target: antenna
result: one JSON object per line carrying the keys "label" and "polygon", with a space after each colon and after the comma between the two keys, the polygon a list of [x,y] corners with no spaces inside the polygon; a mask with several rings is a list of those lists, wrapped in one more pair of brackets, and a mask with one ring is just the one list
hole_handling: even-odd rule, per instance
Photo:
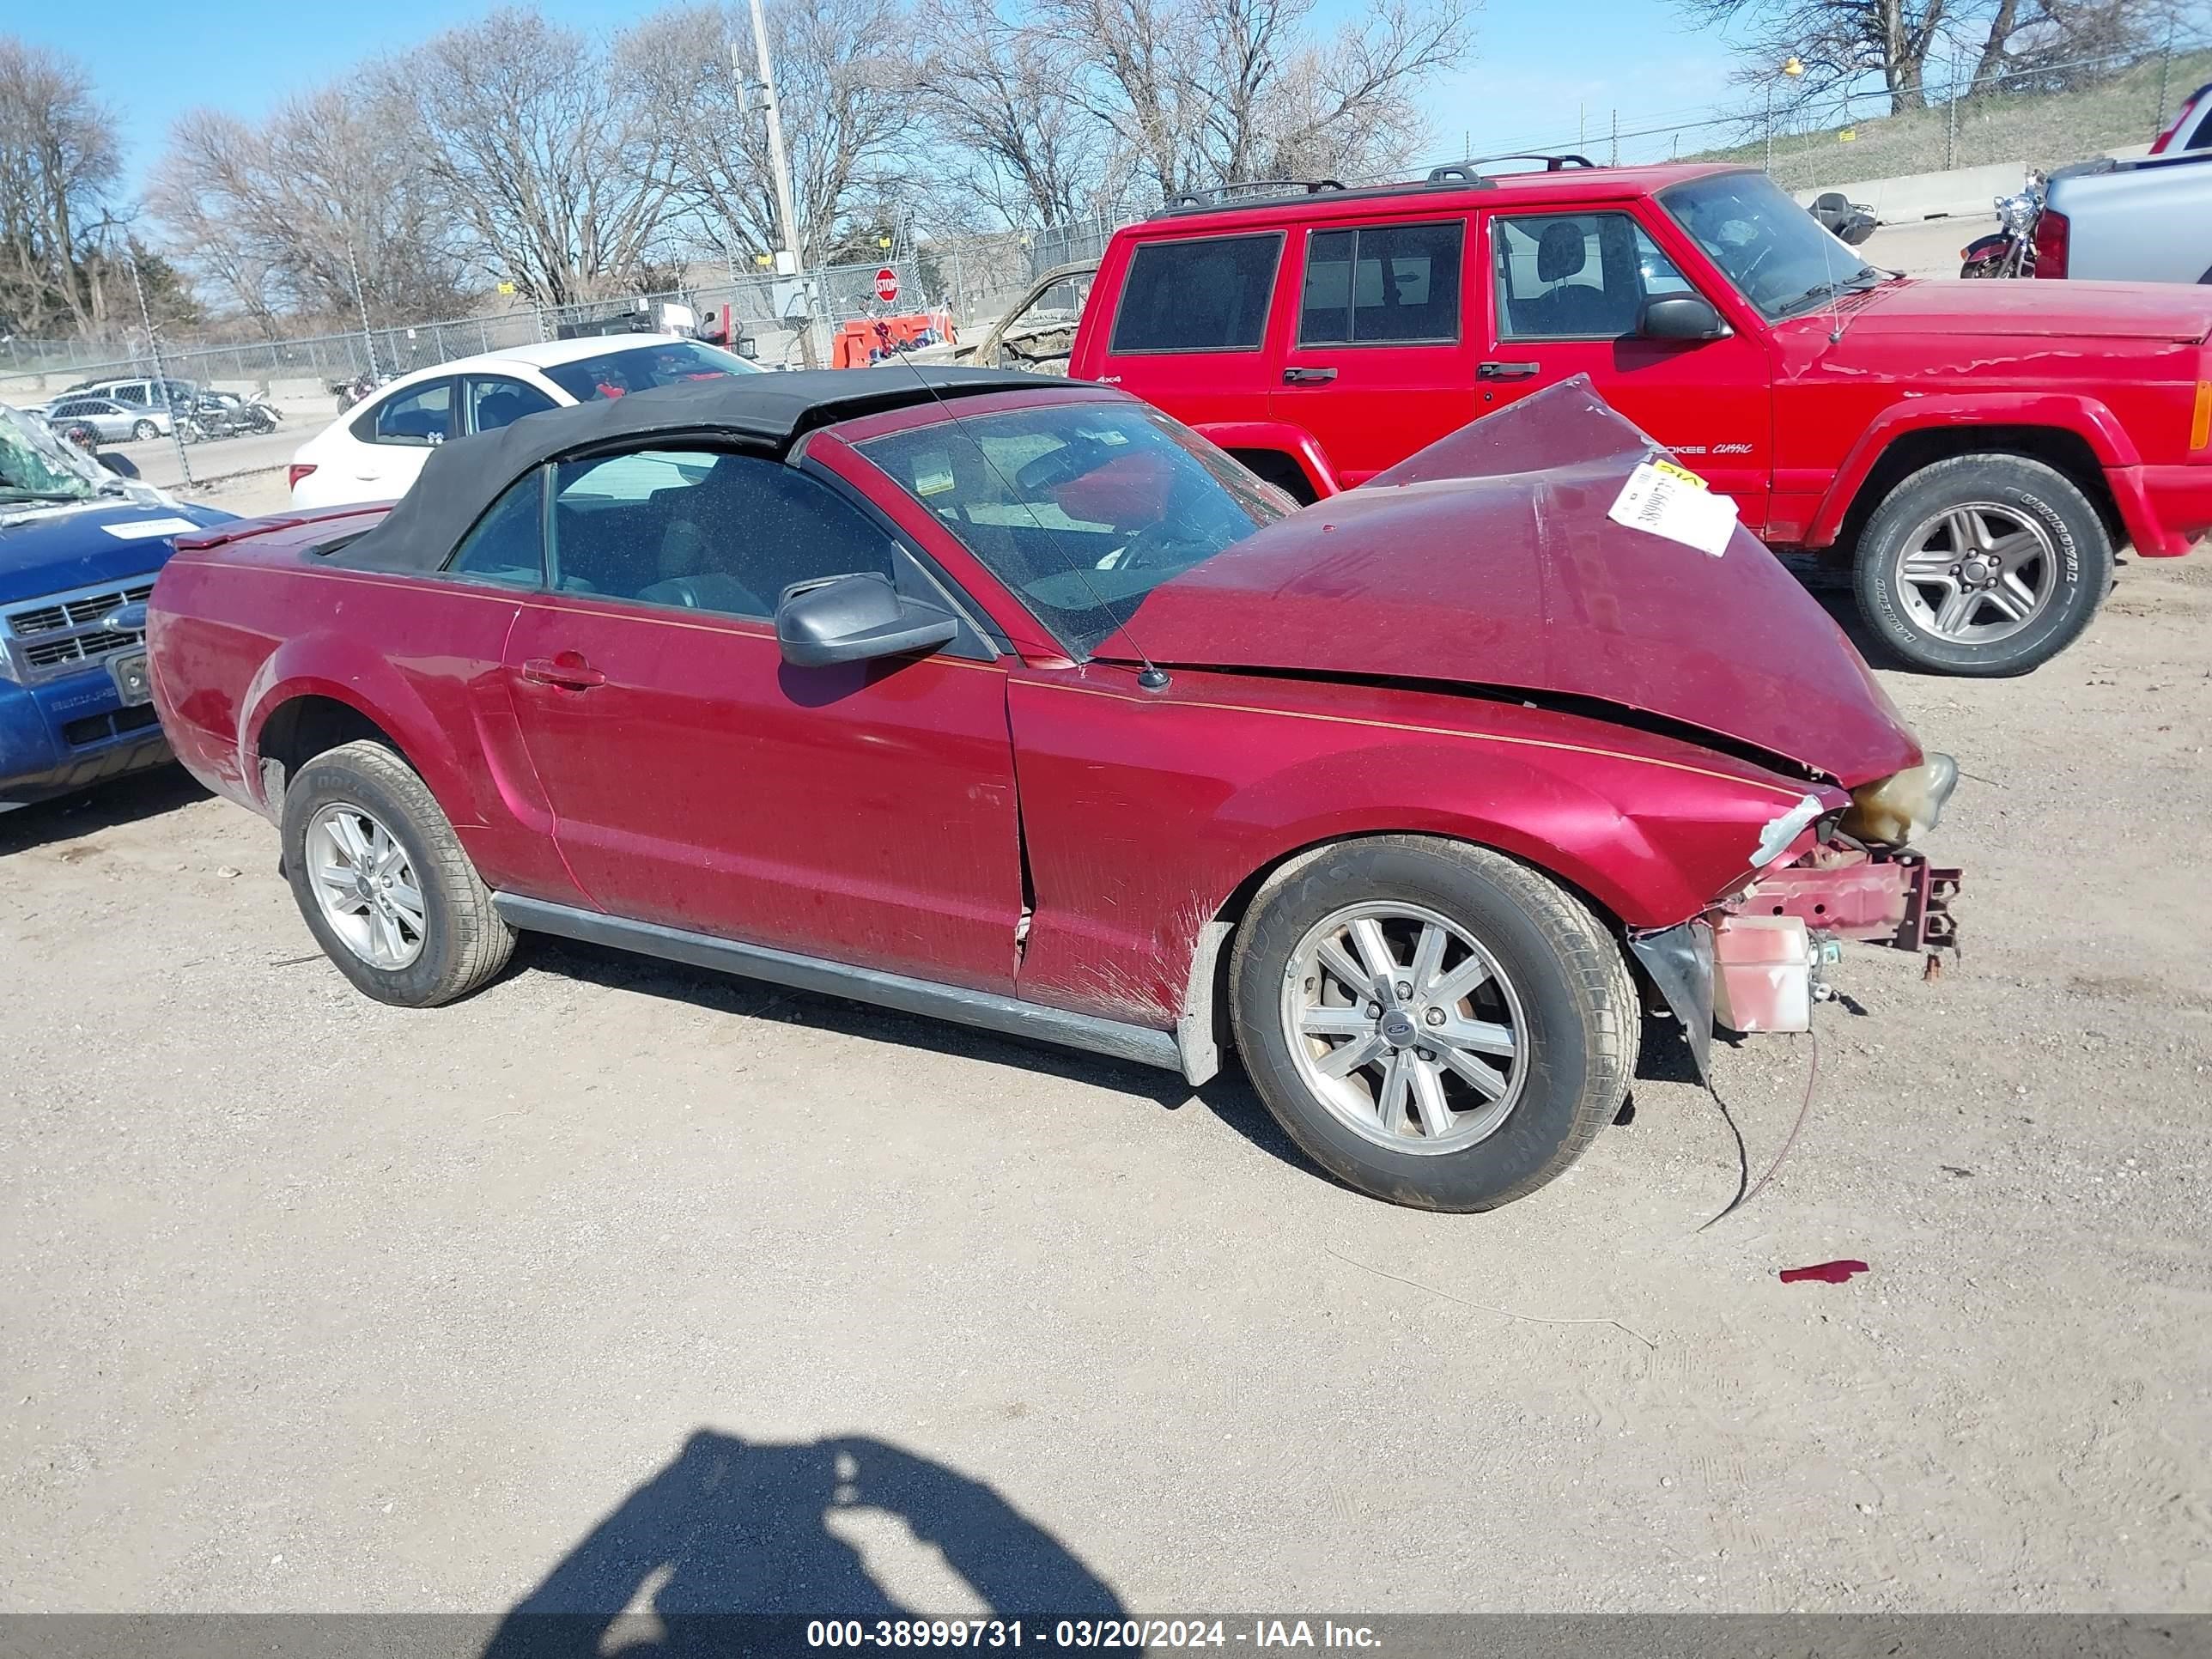
{"label": "antenna", "polygon": [[[991,458],[989,453],[973,434],[953,406],[905,353],[894,353],[929,394],[935,404],[975,450],[1012,501],[1018,496],[1015,486]],[[1097,609],[1112,615],[1109,608],[1091,580],[1084,566],[1061,544],[1053,526],[1043,522],[1032,503],[1024,501],[1018,502],[1072,573],[1075,574]],[[1171,683],[1170,675],[1149,657],[1124,620],[1119,629],[1128,640],[1142,665],[1137,678],[1138,685],[1151,691],[1163,689]]]}

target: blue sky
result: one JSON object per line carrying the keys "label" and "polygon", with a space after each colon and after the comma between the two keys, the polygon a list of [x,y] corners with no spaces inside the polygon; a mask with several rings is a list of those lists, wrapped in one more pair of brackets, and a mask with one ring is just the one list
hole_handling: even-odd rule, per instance
{"label": "blue sky", "polygon": [[[191,0],[191,3],[112,0],[88,29],[81,9],[61,5],[15,7],[4,29],[70,52],[88,64],[102,94],[124,116],[132,178],[151,165],[171,120],[203,103],[255,118],[289,94],[334,78],[362,58],[408,46],[445,27],[481,15],[490,5],[301,4],[301,0]],[[1578,0],[1565,28],[1568,8],[1528,0],[1494,0],[1477,22],[1477,60],[1470,70],[1435,88],[1426,100],[1434,127],[1431,160],[1460,156],[1463,137],[1479,154],[1528,143],[1572,143],[1583,120],[1600,161],[1611,109],[1620,109],[1624,127],[1649,125],[1724,98],[1729,58],[1721,41],[1686,28],[1668,0]],[[540,0],[547,15],[586,28],[617,28],[653,8],[640,0]],[[1322,0],[1322,16],[1341,15],[1350,0]]]}

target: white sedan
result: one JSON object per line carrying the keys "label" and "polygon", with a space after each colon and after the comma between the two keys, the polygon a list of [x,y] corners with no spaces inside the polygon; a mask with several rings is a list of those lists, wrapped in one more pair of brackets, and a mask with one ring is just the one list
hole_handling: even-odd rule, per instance
{"label": "white sedan", "polygon": [[536,344],[464,358],[410,373],[381,387],[298,449],[289,469],[293,506],[315,507],[395,499],[411,487],[432,448],[449,439],[498,428],[531,413],[696,379],[761,372],[753,362],[697,341],[660,335],[611,335]]}

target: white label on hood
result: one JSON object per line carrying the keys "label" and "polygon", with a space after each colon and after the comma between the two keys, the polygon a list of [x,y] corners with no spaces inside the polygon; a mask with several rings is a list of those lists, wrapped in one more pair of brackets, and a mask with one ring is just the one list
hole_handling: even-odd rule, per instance
{"label": "white label on hood", "polygon": [[1716,557],[1722,556],[1737,526],[1737,510],[1732,499],[1686,482],[1679,469],[1643,462],[1636,465],[1607,515],[1615,522],[1685,544]]}
{"label": "white label on hood", "polygon": [[121,539],[134,540],[190,532],[201,527],[190,521],[176,516],[158,519],[106,524],[101,527],[110,535]]}

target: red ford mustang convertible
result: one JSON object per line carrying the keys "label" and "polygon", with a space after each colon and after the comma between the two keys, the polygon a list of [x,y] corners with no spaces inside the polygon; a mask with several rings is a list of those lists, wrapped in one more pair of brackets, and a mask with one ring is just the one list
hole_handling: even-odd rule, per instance
{"label": "red ford mustang convertible", "polygon": [[1804,1029],[1840,937],[1920,949],[1946,938],[1950,877],[1906,849],[1939,811],[1954,769],[1922,750],[1830,619],[1745,532],[1735,532],[1579,381],[1449,437],[1360,489],[1302,510],[1174,422],[1112,389],[992,373],[898,368],[712,380],[542,415],[441,447],[398,506],[243,522],[182,539],[150,602],[151,676],[166,732],[197,775],[281,826],[283,866],[309,929],[358,988],[390,1003],[437,1005],[483,985],[528,930],[586,939],[1164,1066],[1203,1081],[1232,1044],[1268,1107],[1316,1161],[1360,1191],[1434,1209],[1485,1209],[1531,1191],[1564,1170],[1620,1109],[1646,1007],[1680,1019],[1701,1066],[1715,1018],[1739,1030]]}

